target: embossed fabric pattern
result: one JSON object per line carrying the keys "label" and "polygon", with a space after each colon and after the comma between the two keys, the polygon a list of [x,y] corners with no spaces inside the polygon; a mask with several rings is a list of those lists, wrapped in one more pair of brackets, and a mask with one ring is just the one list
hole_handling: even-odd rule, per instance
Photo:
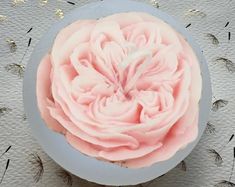
{"label": "embossed fabric pattern", "polygon": [[[32,135],[24,112],[22,94],[22,87],[24,71],[30,56],[35,46],[45,32],[71,10],[90,2],[94,2],[94,0],[2,0],[0,3],[0,186],[7,187],[65,187],[69,186],[78,187],[91,187],[102,186],[81,179],[65,171],[46,155]],[[138,0],[149,4],[166,12],[182,23],[195,39],[200,46],[207,60],[211,76],[213,96],[213,101],[211,114],[207,126],[206,130],[197,146],[189,156],[175,168],[170,171],[163,176],[149,182],[135,186],[144,187],[212,187],[235,186],[235,170],[233,173],[235,158],[235,140],[234,136],[235,130],[235,55],[234,51],[235,45],[234,39],[235,27],[235,1],[231,0],[186,0],[182,1],[178,0]]]}

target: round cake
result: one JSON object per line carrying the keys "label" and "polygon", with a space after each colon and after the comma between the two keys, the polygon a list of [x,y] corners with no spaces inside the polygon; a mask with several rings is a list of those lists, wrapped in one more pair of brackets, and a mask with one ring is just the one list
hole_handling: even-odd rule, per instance
{"label": "round cake", "polygon": [[202,83],[199,63],[194,52],[183,36],[173,29],[170,25],[151,15],[139,12],[129,12],[116,14],[96,20],[79,20],[67,26],[59,32],[51,49],[40,62],[37,73],[37,102],[42,117],[49,128],[64,135],[66,139],[73,147],[86,155],[117,164],[130,168],[137,168],[146,167],[158,162],[170,159],[178,150],[182,149],[197,138],[198,134],[199,101],[201,96]]}

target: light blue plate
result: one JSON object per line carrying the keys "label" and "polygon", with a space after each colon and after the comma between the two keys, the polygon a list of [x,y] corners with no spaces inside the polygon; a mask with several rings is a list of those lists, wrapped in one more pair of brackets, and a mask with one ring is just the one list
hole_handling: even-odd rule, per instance
{"label": "light blue plate", "polygon": [[[198,142],[206,126],[207,121],[211,104],[211,86],[208,68],[205,58],[203,56],[199,47],[181,24],[168,15],[157,9],[145,4],[127,0],[106,0],[89,4],[82,7],[77,8],[65,16],[65,18],[53,26],[40,41],[34,50],[29,61],[24,78],[23,93],[25,110],[33,133],[45,152],[56,162],[61,166],[70,172],[86,180],[106,185],[132,185],[149,181],[160,176],[176,166],[181,161],[191,152]],[[146,12],[155,16],[163,20],[169,24],[184,36],[193,48],[200,62],[201,70],[203,81],[203,89],[200,103],[199,132],[198,138],[184,149],[179,151],[169,160],[157,163],[149,167],[138,169],[128,169],[109,163],[97,160],[93,158],[86,156],[73,148],[68,144],[63,136],[48,129],[41,117],[37,107],[36,90],[36,79],[37,69],[41,59],[51,48],[55,37],[59,31],[67,25],[79,19],[93,19],[102,17],[121,12],[129,12],[134,11]]]}

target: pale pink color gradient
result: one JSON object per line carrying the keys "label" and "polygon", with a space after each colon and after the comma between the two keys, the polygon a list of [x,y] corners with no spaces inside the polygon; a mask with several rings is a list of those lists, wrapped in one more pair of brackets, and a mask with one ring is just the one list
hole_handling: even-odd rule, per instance
{"label": "pale pink color gradient", "polygon": [[98,20],[80,20],[68,26],[59,32],[55,40],[51,53],[44,57],[39,66],[37,76],[37,92],[38,106],[42,116],[49,128],[64,134],[69,143],[84,154],[104,160],[120,164],[125,167],[136,168],[145,167],[157,162],[166,160],[172,157],[177,151],[196,139],[198,132],[198,124],[199,102],[201,94],[201,79],[199,63],[192,49],[182,36],[161,20],[144,13],[131,12],[112,15]]}

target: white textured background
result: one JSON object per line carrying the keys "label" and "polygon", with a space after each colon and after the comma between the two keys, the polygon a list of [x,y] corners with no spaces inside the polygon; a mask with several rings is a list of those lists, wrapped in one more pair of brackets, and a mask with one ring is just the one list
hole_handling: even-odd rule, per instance
{"label": "white textured background", "polygon": [[[59,19],[55,14],[55,9],[59,8],[65,13],[78,6],[92,1],[80,0],[70,0],[77,5],[72,5],[62,1],[54,0],[48,0],[47,4],[43,6],[36,0],[29,0],[15,7],[12,6],[12,1],[8,0],[0,0],[0,15],[8,16],[6,21],[0,21],[0,108],[7,107],[7,111],[0,110],[0,155],[11,145],[11,149],[0,158],[0,177],[2,176],[6,165],[7,159],[11,159],[4,178],[0,186],[7,187],[63,187],[70,186],[57,174],[62,169],[50,159],[43,151],[32,136],[27,122],[24,118],[24,113],[22,99],[22,78],[7,71],[5,67],[9,64],[16,63],[20,63],[22,57],[27,47],[28,41],[31,36],[32,42],[21,64],[26,65],[33,48],[47,29]],[[234,138],[223,150],[219,152],[223,160],[222,166],[218,167],[215,163],[214,158],[208,153],[208,149],[214,149],[218,151],[222,145],[226,143],[235,131],[235,73],[229,72],[223,62],[216,62],[216,57],[225,57],[235,62],[235,55],[234,51],[235,45],[235,0],[158,0],[160,9],[170,14],[180,21],[185,25],[191,23],[191,26],[187,28],[199,44],[203,50],[208,63],[211,74],[214,100],[219,99],[224,99],[228,101],[227,105],[215,112],[211,112],[210,121],[216,128],[216,133],[205,132],[200,142],[194,151],[185,160],[188,169],[184,172],[179,166],[169,172],[164,176],[141,186],[158,187],[212,187],[222,180],[228,180],[232,169],[233,159],[233,148],[235,144]],[[32,153],[37,153],[42,160],[44,168],[43,176],[39,182],[35,182],[33,177],[39,169],[30,163]],[[73,182],[72,187],[91,187],[100,186],[72,176]],[[5,38],[11,38],[16,41],[17,48],[16,52],[11,53]],[[186,16],[185,13],[190,9],[197,9],[207,14],[203,18],[199,15]],[[214,45],[210,39],[206,36],[207,32],[215,35],[220,42],[218,46]],[[228,32],[231,31],[231,40],[228,42]],[[235,182],[235,172],[230,182]],[[151,0],[145,0],[146,3],[153,4]],[[226,28],[224,27],[227,21],[231,22]],[[31,27],[33,27],[32,31],[26,34]]]}

